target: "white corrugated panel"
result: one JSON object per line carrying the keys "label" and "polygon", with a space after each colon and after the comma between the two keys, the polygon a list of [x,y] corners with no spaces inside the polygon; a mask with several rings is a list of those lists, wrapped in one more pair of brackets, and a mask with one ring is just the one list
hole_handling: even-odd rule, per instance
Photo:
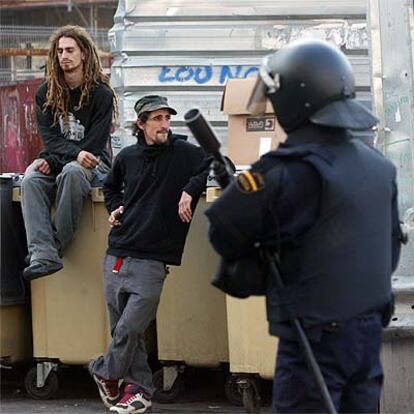
{"label": "white corrugated panel", "polygon": [[262,57],[272,51],[276,50],[293,40],[304,38],[326,39],[334,43],[348,54],[355,71],[358,91],[364,94],[363,100],[370,106],[370,72],[368,54],[368,39],[366,23],[366,0],[316,0],[287,1],[267,0],[255,5],[246,0],[201,1],[173,0],[120,0],[115,18],[115,24],[109,35],[114,60],[112,68],[112,83],[120,99],[120,119],[121,127],[118,131],[116,141],[121,146],[133,142],[132,138],[125,138],[125,132],[135,118],[133,108],[135,101],[143,95],[155,93],[165,95],[179,112],[173,124],[174,131],[188,133],[183,122],[183,114],[193,106],[198,106],[216,129],[226,149],[226,118],[220,111],[221,95],[227,79],[256,76]]}
{"label": "white corrugated panel", "polygon": [[249,0],[226,0],[222,1],[206,0],[189,1],[183,0],[150,0],[146,1],[128,0],[124,0],[121,5],[122,7],[122,12],[130,18],[142,18],[148,16],[161,18],[178,16],[182,17],[205,18],[210,16],[227,17],[250,16],[322,15],[320,14],[335,15],[346,15],[355,14],[365,15],[366,9],[365,1],[357,0],[262,0],[256,3]]}

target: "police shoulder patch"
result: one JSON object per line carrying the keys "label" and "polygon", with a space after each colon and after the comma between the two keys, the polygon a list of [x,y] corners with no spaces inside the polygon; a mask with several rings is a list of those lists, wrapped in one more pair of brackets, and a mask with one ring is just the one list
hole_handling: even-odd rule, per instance
{"label": "police shoulder patch", "polygon": [[238,175],[236,183],[239,190],[246,193],[253,193],[259,191],[264,188],[264,182],[262,174],[258,172],[254,172],[250,170],[245,170]]}

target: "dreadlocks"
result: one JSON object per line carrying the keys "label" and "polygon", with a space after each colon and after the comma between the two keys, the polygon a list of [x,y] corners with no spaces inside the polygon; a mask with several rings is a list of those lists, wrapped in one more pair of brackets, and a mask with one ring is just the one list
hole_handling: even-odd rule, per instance
{"label": "dreadlocks", "polygon": [[84,76],[83,81],[80,87],[81,91],[81,95],[76,110],[77,110],[88,104],[91,93],[100,81],[107,85],[112,91],[114,98],[114,116],[116,120],[118,112],[118,107],[115,92],[109,84],[109,78],[103,71],[101,61],[95,44],[88,32],[83,27],[67,25],[56,30],[49,39],[50,46],[48,54],[46,73],[46,78],[48,85],[46,100],[43,106],[43,113],[50,109],[53,115],[53,122],[55,125],[60,115],[68,120],[69,98],[69,88],[65,81],[63,72],[59,64],[57,52],[60,37],[68,37],[74,39],[86,58],[84,62],[83,72]]}

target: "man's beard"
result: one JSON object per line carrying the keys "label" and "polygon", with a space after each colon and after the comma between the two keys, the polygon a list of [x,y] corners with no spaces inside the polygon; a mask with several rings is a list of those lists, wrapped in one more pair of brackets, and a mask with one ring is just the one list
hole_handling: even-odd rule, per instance
{"label": "man's beard", "polygon": [[76,66],[71,67],[67,67],[60,65],[61,68],[64,73],[72,73],[76,71],[81,67],[82,67],[82,63],[80,63]]}
{"label": "man's beard", "polygon": [[157,132],[155,136],[155,140],[154,140],[156,144],[160,145],[165,143],[168,139],[168,131],[164,132]]}

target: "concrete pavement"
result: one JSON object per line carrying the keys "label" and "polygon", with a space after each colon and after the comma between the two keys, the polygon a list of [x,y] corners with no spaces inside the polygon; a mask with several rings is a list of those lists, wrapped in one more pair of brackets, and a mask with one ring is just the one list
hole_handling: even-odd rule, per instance
{"label": "concrete pavement", "polygon": [[[1,385],[0,414],[108,414],[109,410],[105,408],[99,398],[95,384],[85,369],[80,367],[72,367],[64,368],[59,371],[59,390],[54,399],[48,400],[34,400],[27,396],[24,387],[24,377],[26,370],[24,367],[11,370],[2,370]],[[213,414],[230,413],[245,413],[244,408],[230,405],[224,394],[224,376],[222,372],[205,369],[189,370],[185,377],[186,391],[180,399],[172,404],[164,404],[154,403],[152,411],[154,414],[183,413],[209,413]],[[264,383],[263,398],[268,401],[270,397],[269,392],[270,384]],[[269,401],[266,406],[262,408],[261,413],[265,414],[270,413]]]}

